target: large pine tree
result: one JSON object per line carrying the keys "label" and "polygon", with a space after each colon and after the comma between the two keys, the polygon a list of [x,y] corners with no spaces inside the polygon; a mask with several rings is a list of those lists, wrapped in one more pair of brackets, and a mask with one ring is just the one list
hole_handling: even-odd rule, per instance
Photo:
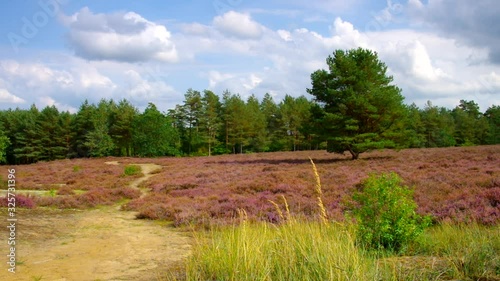
{"label": "large pine tree", "polygon": [[317,103],[311,110],[317,129],[318,134],[327,140],[327,150],[331,152],[342,153],[349,150],[353,159],[357,159],[360,153],[373,149],[395,146],[390,136],[392,127],[404,114],[403,97],[399,88],[391,84],[393,78],[386,74],[387,66],[379,60],[377,54],[369,50],[359,48],[346,51],[338,50],[326,59],[329,70],[318,70],[311,74],[312,88],[307,91],[314,96]]}

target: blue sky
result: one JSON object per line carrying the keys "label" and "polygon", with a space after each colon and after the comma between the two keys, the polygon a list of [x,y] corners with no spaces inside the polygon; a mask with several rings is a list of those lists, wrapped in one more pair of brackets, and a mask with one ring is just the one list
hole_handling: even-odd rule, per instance
{"label": "blue sky", "polygon": [[336,49],[369,48],[377,52],[380,59],[386,63],[396,85],[402,88],[406,103],[415,103],[422,108],[429,99],[435,105],[453,108],[462,99],[477,101],[483,111],[489,106],[500,103],[500,7],[495,0],[402,0],[375,1],[367,0],[342,1],[338,0],[293,0],[257,1],[243,0],[171,1],[139,0],[135,1],[8,0],[0,2],[0,109],[20,107],[56,105],[60,109],[75,112],[84,99],[97,103],[101,98],[120,100],[126,98],[142,110],[151,101],[164,111],[181,103],[188,88],[199,90],[210,89],[220,95],[226,89],[245,98],[252,94],[260,98],[270,92],[278,103],[286,94],[294,96],[307,95],[306,88],[310,87],[310,73],[325,66],[325,58]]}

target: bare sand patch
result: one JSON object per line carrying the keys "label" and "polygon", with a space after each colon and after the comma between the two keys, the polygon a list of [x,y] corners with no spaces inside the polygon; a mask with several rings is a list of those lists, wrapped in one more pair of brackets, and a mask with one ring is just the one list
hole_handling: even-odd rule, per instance
{"label": "bare sand patch", "polygon": [[[46,209],[18,210],[16,255],[18,263],[15,274],[9,273],[5,262],[0,275],[0,280],[69,280],[74,281],[85,280],[154,280],[173,264],[180,261],[190,254],[190,242],[187,236],[171,228],[159,225],[158,222],[135,219],[136,212],[120,211],[120,205],[116,205],[83,211]],[[154,164],[136,164],[141,166],[144,176],[133,181],[130,186],[136,188],[144,181],[151,177],[153,172],[162,167]],[[9,253],[6,241],[0,245],[0,253]],[[2,237],[7,237],[7,230],[4,226],[1,232]],[[7,214],[5,210],[0,216],[5,223]]]}

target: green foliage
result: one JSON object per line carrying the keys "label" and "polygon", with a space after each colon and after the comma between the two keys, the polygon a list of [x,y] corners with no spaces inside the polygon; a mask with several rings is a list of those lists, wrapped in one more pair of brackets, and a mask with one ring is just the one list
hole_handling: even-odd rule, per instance
{"label": "green foliage", "polygon": [[248,151],[259,152],[265,151],[266,139],[266,118],[264,114],[261,110],[259,101],[255,95],[251,95],[247,100],[246,105],[246,110],[245,114],[249,121],[248,124],[248,131],[247,138],[249,139],[248,144]]}
{"label": "green foliage", "polygon": [[57,190],[55,189],[50,189],[49,192],[48,191],[50,197],[56,197],[57,193]]}
{"label": "green foliage", "polygon": [[49,160],[62,159],[67,157],[69,150],[69,142],[67,139],[69,136],[69,122],[65,122],[69,117],[69,113],[60,113],[55,106],[47,106],[41,111],[36,120],[35,125],[35,132],[36,136],[35,145],[36,149],[39,153],[38,160]]}
{"label": "green foliage", "polygon": [[24,164],[38,161],[41,153],[38,141],[37,127],[36,125],[37,119],[40,113],[34,104],[30,109],[25,111],[18,109],[12,112],[12,118],[10,121],[10,130],[9,134],[12,145],[12,154],[13,162],[19,164]]}
{"label": "green foliage", "polygon": [[350,228],[337,224],[324,224],[320,222],[308,222],[290,221],[285,224],[277,226],[264,223],[255,223],[243,222],[241,225],[212,230],[207,237],[202,234],[197,234],[193,253],[188,259],[186,267],[186,280],[240,280],[244,281],[265,280],[372,280],[376,279],[375,271],[370,269],[375,268],[375,261],[369,258],[356,248]]}
{"label": "green foliage", "polygon": [[137,165],[126,165],[124,169],[124,175],[127,176],[131,176],[136,175],[140,173],[141,173],[141,167]]}
{"label": "green foliage", "polygon": [[227,149],[234,153],[243,153],[243,147],[248,145],[249,141],[247,137],[247,133],[250,126],[250,121],[247,116],[246,106],[240,95],[234,95],[227,91],[223,95],[221,108],[222,120],[222,124],[220,134]]}
{"label": "green foliage", "polygon": [[485,143],[488,144],[499,144],[500,142],[500,106],[494,105],[489,108],[488,108],[484,114],[484,116],[487,121],[488,125],[488,129],[486,135]]}
{"label": "green foliage", "polygon": [[473,101],[469,101],[461,100],[460,105],[455,108],[452,112],[453,117],[455,122],[455,139],[457,144],[461,146],[469,146],[477,144],[485,143],[485,141],[488,129],[488,123],[486,119],[479,111],[479,106]]}
{"label": "green foliage", "polygon": [[208,155],[211,156],[214,152],[212,151],[217,144],[217,133],[221,125],[220,115],[221,105],[219,98],[216,94],[209,90],[205,90],[202,99],[202,111],[203,113],[200,122],[200,126],[205,135],[204,136],[205,143],[208,150]]}
{"label": "green foliage", "polygon": [[48,106],[39,111],[34,104],[28,109],[11,109],[0,111],[0,163],[23,164],[67,158],[123,156],[207,155],[275,151],[325,149],[331,152],[343,153],[348,150],[354,159],[365,151],[382,148],[407,148],[461,146],[500,143],[500,106],[492,105],[483,115],[474,101],[461,100],[459,105],[452,110],[434,105],[429,101],[422,110],[415,105],[401,106],[402,97],[399,88],[391,85],[392,77],[385,75],[387,67],[378,60],[376,53],[361,49],[346,51],[337,51],[328,59],[329,69],[316,71],[311,75],[313,86],[309,91],[315,98],[314,102],[302,96],[296,97],[287,95],[277,104],[270,93],[266,94],[261,101],[253,94],[244,101],[240,95],[225,91],[221,98],[214,92],[207,90],[201,92],[189,89],[182,104],[170,109],[167,116],[151,105],[142,115],[128,100],[122,100],[117,104],[112,100],[103,99],[96,105],[84,100],[77,113],[59,111],[55,106]]}
{"label": "green foliage", "polygon": [[177,146],[178,135],[176,131],[172,126],[172,122],[170,118],[159,112],[154,104],[150,103],[143,113],[139,115],[134,119],[133,126],[133,141],[134,153],[139,156],[148,157],[175,155],[179,153]]}
{"label": "green foliage", "polygon": [[7,136],[3,135],[3,132],[0,132],[0,164],[6,162],[7,158],[6,157],[7,148],[9,147],[10,143],[9,139]]}
{"label": "green foliage", "polygon": [[363,182],[361,190],[354,193],[352,197],[355,206],[352,211],[357,221],[358,227],[357,237],[362,244],[374,249],[385,249],[399,251],[418,236],[430,222],[428,217],[422,217],[416,213],[417,206],[412,197],[413,190],[405,186],[401,186],[401,178],[394,173],[378,175],[372,175]]}
{"label": "green foliage", "polygon": [[310,112],[311,102],[309,101],[303,96],[297,98],[287,95],[279,105],[279,114],[281,129],[281,138],[285,143],[285,149],[295,151],[306,143],[306,136],[303,130],[304,125],[310,117]]}
{"label": "green foliage", "polygon": [[188,258],[184,269],[161,280],[391,280],[395,281],[436,280],[497,280],[500,274],[499,259],[500,243],[499,226],[488,228],[475,225],[453,225],[449,224],[434,226],[427,229],[409,246],[408,256],[395,256],[389,252],[367,252],[355,243],[356,232],[352,225],[336,223],[325,225],[319,222],[306,222],[298,220],[292,220],[278,226],[262,223],[245,223],[229,227],[215,228],[208,232],[196,232],[192,255]]}
{"label": "green foliage", "polygon": [[71,123],[72,141],[72,148],[71,157],[90,157],[90,152],[89,148],[86,144],[89,140],[87,135],[94,130],[94,124],[92,120],[96,109],[95,105],[91,105],[86,99],[80,106],[79,110],[74,117]]}
{"label": "green foliage", "polygon": [[428,229],[412,244],[409,254],[416,255],[423,255],[446,258],[451,264],[451,269],[454,279],[469,280],[498,280],[500,273],[500,225],[489,227],[479,225],[475,223],[454,225],[454,224],[444,223]]}
{"label": "green foliage", "polygon": [[108,131],[103,127],[99,127],[94,131],[87,133],[87,140],[84,144],[89,150],[89,155],[93,157],[100,157],[109,156],[114,148],[114,146],[111,138],[106,131]]}
{"label": "green foliage", "polygon": [[379,60],[377,54],[369,50],[360,48],[347,51],[338,50],[326,60],[330,70],[318,70],[311,74],[312,88],[307,91],[314,96],[318,104],[311,109],[317,134],[328,141],[327,151],[331,152],[342,153],[349,151],[354,159],[358,158],[359,154],[369,150],[395,146],[394,142],[387,135],[394,137],[393,125],[405,115],[405,109],[402,102],[404,99],[399,88],[391,84],[393,77],[386,75],[387,66]]}
{"label": "green foliage", "polygon": [[109,123],[110,118],[112,110],[115,105],[113,101],[107,101],[103,99],[99,103],[95,109],[91,119],[93,126],[93,130],[87,133],[84,144],[88,149],[90,156],[97,157],[110,156],[112,152],[115,147],[112,139],[109,133],[110,128]]}
{"label": "green foliage", "polygon": [[192,89],[188,89],[185,95],[184,105],[181,108],[182,115],[184,118],[184,125],[186,129],[186,132],[181,138],[183,142],[182,148],[189,155],[198,151],[199,148],[202,144],[202,139],[199,130],[199,125],[202,114],[202,110],[203,106],[201,93]]}
{"label": "green foliage", "polygon": [[279,119],[279,109],[272,96],[268,93],[266,93],[260,104],[260,109],[263,114],[265,118],[266,131],[265,142],[265,151],[277,151],[281,150],[278,144],[280,140],[279,129],[280,124]]}
{"label": "green foliage", "polygon": [[423,125],[423,134],[426,140],[425,147],[442,147],[453,146],[457,143],[454,137],[455,133],[455,120],[454,120],[450,110],[446,109],[446,108],[434,106],[429,100],[425,107],[421,112],[421,117]]}
{"label": "green foliage", "polygon": [[138,114],[137,109],[126,100],[121,100],[116,107],[113,107],[110,116],[110,124],[109,133],[116,149],[114,155],[117,156],[132,156],[132,142],[133,138],[132,133],[133,120]]}

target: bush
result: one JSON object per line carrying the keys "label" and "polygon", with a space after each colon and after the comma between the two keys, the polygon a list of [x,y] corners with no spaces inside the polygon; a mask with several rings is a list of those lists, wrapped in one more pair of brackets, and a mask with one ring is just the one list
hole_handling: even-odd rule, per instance
{"label": "bush", "polygon": [[74,190],[67,186],[64,186],[60,187],[57,191],[57,195],[73,195],[75,194]]}
{"label": "bush", "polygon": [[[23,208],[32,209],[36,207],[36,204],[33,197],[28,195],[17,194],[15,197],[15,207],[18,208]],[[9,203],[7,196],[3,197],[0,197],[0,207],[8,207],[8,208],[12,207]],[[12,203],[12,202],[13,201],[9,202]]]}
{"label": "bush", "polygon": [[136,175],[140,173],[141,171],[141,167],[136,165],[128,165],[125,167],[124,174],[124,175],[129,176]]}
{"label": "bush", "polygon": [[413,190],[405,186],[401,186],[401,178],[395,173],[383,174],[379,176],[373,175],[363,182],[362,189],[353,194],[354,207],[352,211],[357,222],[357,239],[365,246],[375,249],[385,249],[399,251],[418,236],[422,232],[424,228],[430,224],[430,218],[421,216],[416,213],[417,206],[413,198]]}

